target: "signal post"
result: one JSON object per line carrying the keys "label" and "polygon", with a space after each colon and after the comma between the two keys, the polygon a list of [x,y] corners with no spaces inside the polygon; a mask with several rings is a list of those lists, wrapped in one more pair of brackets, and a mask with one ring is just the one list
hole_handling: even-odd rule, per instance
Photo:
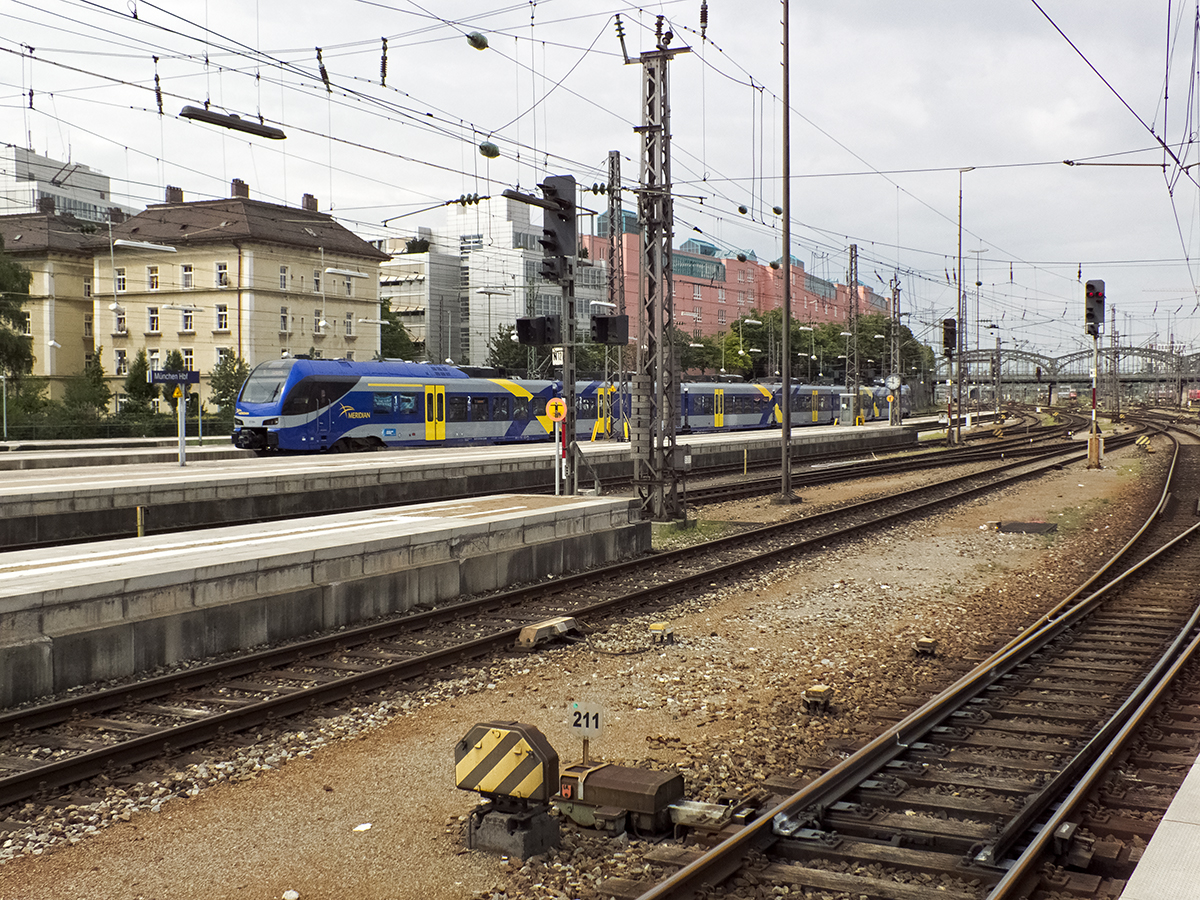
{"label": "signal post", "polygon": [[1103,280],[1088,280],[1085,285],[1085,332],[1091,336],[1093,341],[1092,384],[1092,402],[1091,425],[1088,442],[1088,469],[1101,468],[1103,453],[1103,444],[1097,426],[1097,409],[1096,398],[1097,390],[1099,336],[1104,327],[1105,285]]}

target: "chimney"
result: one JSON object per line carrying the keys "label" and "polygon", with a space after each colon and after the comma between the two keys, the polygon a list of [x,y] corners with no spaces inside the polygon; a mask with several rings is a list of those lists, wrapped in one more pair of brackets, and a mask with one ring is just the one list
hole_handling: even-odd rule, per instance
{"label": "chimney", "polygon": [[184,196],[182,188],[168,185],[165,190],[165,201],[172,204],[184,202]]}
{"label": "chimney", "polygon": [[236,198],[249,199],[249,187],[245,182],[238,178],[234,178],[231,183],[231,197]]}
{"label": "chimney", "polygon": [[306,193],[302,197],[302,209],[306,211],[318,212],[318,205],[317,198],[311,194]]}
{"label": "chimney", "polygon": [[126,220],[126,216],[123,210],[117,207],[112,207],[107,210],[109,222],[115,225],[124,223]]}
{"label": "chimney", "polygon": [[39,195],[37,202],[38,213],[54,215],[56,208],[55,197],[48,195]]}

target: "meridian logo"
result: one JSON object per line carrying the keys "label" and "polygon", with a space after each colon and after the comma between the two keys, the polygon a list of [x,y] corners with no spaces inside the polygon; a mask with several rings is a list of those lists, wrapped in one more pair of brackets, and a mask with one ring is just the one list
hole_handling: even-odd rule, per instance
{"label": "meridian logo", "polygon": [[343,403],[340,406],[340,413],[341,415],[351,419],[369,419],[371,415],[369,412],[364,412],[356,411],[353,407]]}

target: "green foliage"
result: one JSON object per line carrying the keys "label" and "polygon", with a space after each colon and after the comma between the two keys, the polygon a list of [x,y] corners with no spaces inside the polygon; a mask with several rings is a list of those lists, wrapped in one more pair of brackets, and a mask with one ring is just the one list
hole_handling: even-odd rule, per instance
{"label": "green foliage", "polygon": [[406,241],[403,253],[408,254],[415,254],[428,252],[430,248],[430,242],[428,239],[413,237]]}
{"label": "green foliage", "polygon": [[[182,372],[187,371],[182,354],[179,350],[170,350],[167,355],[162,370],[166,372]],[[174,395],[175,391],[173,386],[168,385],[163,389],[163,394],[173,413],[177,412],[178,400]],[[178,387],[186,394],[190,403],[194,395],[191,385],[182,384]]]}
{"label": "green foliage", "polygon": [[95,420],[107,413],[112,396],[106,381],[103,367],[99,360],[101,356],[97,353],[96,360],[92,365],[85,367],[84,371],[70,377],[66,383],[63,405],[68,412]]}
{"label": "green foliage", "polygon": [[129,367],[124,383],[124,390],[127,399],[122,411],[129,417],[137,417],[152,414],[152,403],[159,395],[159,385],[149,384],[149,363],[145,349],[140,349]]}
{"label": "green foliage", "polygon": [[381,306],[381,314],[385,324],[381,326],[381,341],[380,354],[381,358],[412,360],[416,358],[420,351],[419,345],[412,341],[399,317],[390,307],[390,303],[384,302]]}
{"label": "green foliage", "polygon": [[218,405],[217,424],[222,428],[232,428],[236,400],[242,386],[250,373],[249,365],[244,359],[230,355],[223,358],[209,373],[209,381],[212,400]]}
{"label": "green foliage", "polygon": [[33,358],[31,337],[23,334],[24,320],[23,305],[28,298],[32,279],[31,272],[4,252],[2,239],[0,242],[0,372],[9,377],[19,376],[32,370]]}
{"label": "green foliage", "polygon": [[528,367],[528,347],[517,343],[514,324],[501,324],[488,341],[488,354],[486,358],[486,365],[502,368],[511,373],[522,372]]}

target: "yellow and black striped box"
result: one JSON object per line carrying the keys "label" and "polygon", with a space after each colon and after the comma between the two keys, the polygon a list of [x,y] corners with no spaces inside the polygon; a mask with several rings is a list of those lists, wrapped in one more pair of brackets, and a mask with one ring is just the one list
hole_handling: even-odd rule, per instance
{"label": "yellow and black striped box", "polygon": [[477,723],[455,747],[455,775],[457,788],[476,792],[491,797],[500,796],[546,803],[557,792],[559,776],[559,757],[537,727],[517,722]]}

